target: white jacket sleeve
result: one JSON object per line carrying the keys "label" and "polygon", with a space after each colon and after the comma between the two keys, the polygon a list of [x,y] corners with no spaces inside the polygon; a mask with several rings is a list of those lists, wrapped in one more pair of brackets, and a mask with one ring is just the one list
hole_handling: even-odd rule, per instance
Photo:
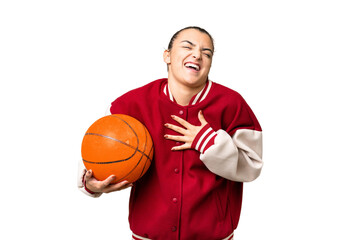
{"label": "white jacket sleeve", "polygon": [[224,130],[218,130],[215,135],[214,144],[207,148],[205,152],[201,153],[200,158],[210,171],[229,180],[240,182],[249,182],[255,180],[260,174],[263,165],[262,156],[262,133],[263,132],[249,129],[238,129],[232,137]]}
{"label": "white jacket sleeve", "polygon": [[83,161],[79,161],[78,168],[77,187],[78,185],[79,190],[85,194],[92,197],[99,197],[103,194],[102,193],[98,193],[92,194],[86,190],[83,183],[83,179],[86,172],[86,169],[83,163]]}

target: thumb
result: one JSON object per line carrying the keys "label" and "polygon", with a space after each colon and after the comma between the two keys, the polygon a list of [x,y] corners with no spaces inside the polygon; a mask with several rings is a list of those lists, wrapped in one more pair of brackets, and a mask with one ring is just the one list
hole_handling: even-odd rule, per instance
{"label": "thumb", "polygon": [[91,169],[87,171],[85,175],[85,180],[88,181],[92,176],[92,170]]}
{"label": "thumb", "polygon": [[207,121],[206,121],[202,111],[201,109],[198,114],[198,118],[202,126],[207,124]]}

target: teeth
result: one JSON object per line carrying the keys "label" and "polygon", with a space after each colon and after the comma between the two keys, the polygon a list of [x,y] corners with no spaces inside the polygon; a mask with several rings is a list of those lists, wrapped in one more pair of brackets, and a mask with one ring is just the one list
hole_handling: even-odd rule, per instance
{"label": "teeth", "polygon": [[198,72],[199,70],[199,66],[195,64],[191,63],[186,63],[185,65],[186,67],[190,67],[196,69]]}

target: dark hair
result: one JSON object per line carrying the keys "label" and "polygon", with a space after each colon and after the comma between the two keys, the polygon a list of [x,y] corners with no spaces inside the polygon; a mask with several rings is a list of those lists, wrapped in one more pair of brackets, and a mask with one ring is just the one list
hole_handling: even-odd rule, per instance
{"label": "dark hair", "polygon": [[176,39],[179,34],[180,33],[185,30],[190,29],[194,29],[206,34],[210,37],[210,38],[214,49],[214,41],[212,37],[205,29],[195,26],[188,26],[190,27],[186,27],[176,32],[172,37],[168,45],[168,51],[170,51],[172,49],[174,40]]}

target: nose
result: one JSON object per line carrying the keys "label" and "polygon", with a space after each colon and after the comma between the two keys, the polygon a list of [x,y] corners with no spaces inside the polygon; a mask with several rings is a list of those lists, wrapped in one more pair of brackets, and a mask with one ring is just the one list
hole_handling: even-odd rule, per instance
{"label": "nose", "polygon": [[193,58],[197,59],[201,59],[202,54],[201,56],[201,50],[199,49],[194,49],[193,54],[192,52]]}

